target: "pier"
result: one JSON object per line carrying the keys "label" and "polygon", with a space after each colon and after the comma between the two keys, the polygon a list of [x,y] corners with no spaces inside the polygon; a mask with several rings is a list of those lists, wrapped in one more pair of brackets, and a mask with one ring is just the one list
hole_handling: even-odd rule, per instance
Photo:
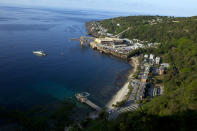
{"label": "pier", "polygon": [[83,45],[88,44],[96,38],[93,37],[82,36],[79,38],[70,38],[70,40],[73,40],[80,41],[80,44]]}
{"label": "pier", "polygon": [[103,110],[98,106],[86,98],[90,95],[88,94],[90,93],[84,92],[81,93],[75,94],[75,95],[77,99],[78,100],[83,103],[85,103],[94,109],[99,112]]}

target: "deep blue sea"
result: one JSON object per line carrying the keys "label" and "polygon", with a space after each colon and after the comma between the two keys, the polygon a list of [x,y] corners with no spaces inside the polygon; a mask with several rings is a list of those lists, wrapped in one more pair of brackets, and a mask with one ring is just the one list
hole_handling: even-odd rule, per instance
{"label": "deep blue sea", "polygon": [[[85,22],[92,20],[102,20],[102,19],[114,17],[122,15],[122,14],[115,13],[94,11],[72,10],[65,9],[65,10],[33,8],[0,6],[0,11],[0,106],[5,106],[11,108],[28,108],[37,105],[42,105],[51,106],[56,103],[60,102],[65,99],[74,98],[75,93],[80,92],[90,92],[90,99],[98,105],[103,106],[108,102],[126,80],[126,76],[129,69],[131,68],[128,63],[110,56],[103,55],[87,47],[83,48],[80,45],[79,41],[70,41],[69,38],[76,38],[86,34],[85,26]],[[48,55],[45,57],[39,57],[32,54],[32,50],[38,50],[40,49],[44,50]]]}

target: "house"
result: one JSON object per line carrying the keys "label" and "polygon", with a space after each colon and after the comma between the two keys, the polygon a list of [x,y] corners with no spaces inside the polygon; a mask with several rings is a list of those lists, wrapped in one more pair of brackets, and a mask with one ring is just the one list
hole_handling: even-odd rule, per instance
{"label": "house", "polygon": [[162,95],[161,92],[161,88],[159,87],[155,87],[153,90],[153,96],[158,96]]}
{"label": "house", "polygon": [[155,63],[159,65],[160,63],[160,57],[156,57],[155,62]]}
{"label": "house", "polygon": [[155,56],[156,55],[151,54],[150,55],[149,59],[152,60],[154,60]]}
{"label": "house", "polygon": [[158,92],[156,87],[155,89],[154,87],[153,92],[153,96],[157,96],[157,92]]}
{"label": "house", "polygon": [[145,66],[144,74],[148,75],[150,72],[150,65],[146,65],[148,66]]}

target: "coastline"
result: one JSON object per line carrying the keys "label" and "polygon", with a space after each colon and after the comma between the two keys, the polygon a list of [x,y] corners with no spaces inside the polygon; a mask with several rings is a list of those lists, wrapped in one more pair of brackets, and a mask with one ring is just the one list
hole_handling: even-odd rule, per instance
{"label": "coastline", "polygon": [[[112,105],[117,105],[117,102],[122,102],[122,101],[127,99],[127,96],[130,90],[129,89],[129,85],[132,79],[134,74],[137,70],[139,63],[138,57],[132,57],[129,59],[129,63],[131,66],[132,67],[128,74],[127,80],[121,88],[117,91],[106,105],[105,107],[109,110],[112,110],[117,107],[113,107]],[[90,42],[90,47],[101,52],[102,53],[109,54],[116,57],[123,59],[128,59],[128,54],[120,53],[116,51],[112,51],[109,49],[104,48],[106,47],[99,46],[94,42]],[[99,38],[100,36],[97,30],[95,30],[98,25],[94,22],[87,22],[86,24],[86,28],[87,34],[91,35],[96,38]]]}
{"label": "coastline", "polygon": [[118,102],[120,102],[126,99],[126,95],[128,94],[129,90],[129,83],[133,77],[134,73],[136,72],[139,65],[138,57],[132,57],[129,62],[129,63],[132,67],[132,68],[129,72],[129,74],[126,82],[122,87],[112,98],[106,106],[109,110],[111,110],[115,108],[116,107],[111,106],[114,105]]}

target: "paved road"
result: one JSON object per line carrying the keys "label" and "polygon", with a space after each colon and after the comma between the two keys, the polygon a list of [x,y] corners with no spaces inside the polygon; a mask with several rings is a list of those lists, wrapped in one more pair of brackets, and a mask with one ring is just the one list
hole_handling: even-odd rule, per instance
{"label": "paved road", "polygon": [[120,114],[126,112],[136,111],[139,105],[137,104],[130,104],[132,105],[128,106],[117,109],[109,111],[109,119],[114,119],[115,118]]}

